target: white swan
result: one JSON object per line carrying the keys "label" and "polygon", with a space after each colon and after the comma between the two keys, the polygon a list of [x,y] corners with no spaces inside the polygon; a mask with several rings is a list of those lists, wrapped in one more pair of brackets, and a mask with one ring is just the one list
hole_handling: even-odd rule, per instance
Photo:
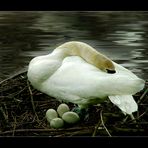
{"label": "white swan", "polygon": [[116,105],[126,114],[131,114],[136,111],[137,111],[138,107],[132,96],[133,95],[143,89],[145,82],[127,69],[116,63],[112,61],[104,55],[98,52],[93,48],[87,44],[81,42],[71,41],[64,44],[58,47],[51,53],[47,55],[41,56],[36,57],[30,61],[27,75],[29,80],[34,87],[35,88],[44,93],[66,102],[71,102],[77,104],[82,108],[86,108],[90,105],[101,103],[103,101],[108,98]]}

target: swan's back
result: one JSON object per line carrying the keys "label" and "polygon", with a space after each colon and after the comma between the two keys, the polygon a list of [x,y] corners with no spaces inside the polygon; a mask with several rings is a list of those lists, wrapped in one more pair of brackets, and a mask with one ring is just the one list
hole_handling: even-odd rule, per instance
{"label": "swan's back", "polygon": [[41,91],[45,92],[47,94],[55,97],[62,100],[75,103],[78,104],[85,104],[89,103],[96,104],[96,102],[100,102],[105,100],[103,99],[108,97],[106,96],[121,95],[130,95],[134,94],[142,89],[144,84],[142,79],[140,79],[130,71],[115,63],[116,73],[114,74],[110,74],[103,72],[94,66],[90,64],[89,64],[84,60],[81,58],[77,56],[72,56],[64,59],[62,64],[60,68],[46,81],[42,84]]}

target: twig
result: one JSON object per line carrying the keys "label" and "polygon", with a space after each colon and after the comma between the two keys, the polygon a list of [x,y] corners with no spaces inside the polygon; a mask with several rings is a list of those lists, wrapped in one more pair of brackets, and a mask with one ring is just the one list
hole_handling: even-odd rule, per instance
{"label": "twig", "polygon": [[113,129],[114,131],[120,133],[118,132],[123,132],[125,135],[125,133],[128,134],[131,132],[131,133],[142,132],[140,133],[147,132],[145,129],[139,128],[135,129],[137,128],[122,128],[114,126]]}
{"label": "twig", "polygon": [[6,122],[8,122],[8,113],[6,114],[2,107],[0,107],[0,111],[1,111],[4,117]]}
{"label": "twig", "polygon": [[18,76],[19,75],[26,73],[28,71],[26,69],[22,69],[24,70],[20,71],[17,73],[13,75],[12,75],[9,77],[1,81],[0,80],[0,85],[5,82]]}
{"label": "twig", "polygon": [[14,97],[19,94],[23,92],[27,87],[26,85],[24,88],[15,94],[14,94],[13,98]]}
{"label": "twig", "polygon": [[139,104],[144,97],[148,91],[148,87],[144,92],[140,98],[137,102]]}
{"label": "twig", "polygon": [[144,112],[135,119],[137,119],[141,118],[144,114],[146,114],[147,111]]}
{"label": "twig", "polygon": [[[16,133],[33,132],[44,132],[53,133],[60,132],[60,135],[62,131],[63,132],[66,134],[66,132],[69,132],[71,135],[73,131],[75,133],[77,131],[81,132],[80,131],[88,130],[88,131],[93,129],[93,126],[88,127],[90,128],[86,127],[80,127],[82,128],[78,127],[65,129],[16,129],[15,132]],[[0,132],[0,135],[11,134],[13,133],[13,130],[9,130],[11,131]]]}
{"label": "twig", "polygon": [[130,121],[134,121],[132,122],[136,123],[136,120],[134,116],[132,115],[134,114],[130,114],[130,116],[132,120]]}
{"label": "twig", "polygon": [[111,137],[111,135],[108,130],[104,124],[103,118],[102,115],[102,110],[100,111],[101,121],[103,126],[110,137]]}
{"label": "twig", "polygon": [[28,80],[27,79],[27,83],[30,94],[31,100],[33,111],[37,118],[38,123],[39,121],[39,119],[37,114],[36,113],[33,99],[33,94],[30,87]]}
{"label": "twig", "polygon": [[126,116],[123,120],[123,124],[126,122],[129,116]]}
{"label": "twig", "polygon": [[16,117],[14,117],[14,124],[12,136],[14,136],[15,131],[16,127]]}
{"label": "twig", "polygon": [[[133,121],[134,119],[134,124],[138,122],[135,121],[140,118],[147,113],[148,110],[147,110],[144,112],[136,118],[135,119],[133,115],[133,117],[131,116],[130,115],[131,119],[132,120],[130,120],[126,123]],[[141,121],[140,124],[142,123]],[[147,124],[148,124],[148,123],[147,122]]]}
{"label": "twig", "polygon": [[96,136],[97,131],[101,123],[101,121],[99,119],[97,126],[96,124],[95,129],[92,135],[92,137]]}
{"label": "twig", "polygon": [[[122,124],[124,124],[125,122],[129,123],[128,122],[134,121],[132,122],[137,123],[136,120],[137,118],[134,117],[133,114],[128,115],[125,119],[124,119]],[[127,121],[127,120],[130,115],[131,120]]]}

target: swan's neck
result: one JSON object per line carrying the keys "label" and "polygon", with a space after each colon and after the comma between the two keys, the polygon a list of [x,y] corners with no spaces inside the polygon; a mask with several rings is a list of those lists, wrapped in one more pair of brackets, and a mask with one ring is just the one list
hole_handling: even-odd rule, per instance
{"label": "swan's neck", "polygon": [[40,56],[36,57],[33,59],[32,60],[29,65],[28,69],[28,73],[27,74],[28,78],[34,87],[38,89],[39,91],[41,86],[40,84],[41,84],[51,77],[57,69],[61,66],[62,62],[62,59],[65,57],[62,57],[62,54],[57,52],[58,53],[54,52],[56,53],[52,53],[48,55]]}
{"label": "swan's neck", "polygon": [[73,42],[68,42],[64,44],[63,44],[55,49],[54,52],[58,53],[59,51],[61,58],[65,58],[67,56],[79,56],[81,57],[89,63],[104,71],[106,71],[106,67],[113,67],[114,69],[114,66],[111,60],[110,59],[99,52],[95,50],[95,49],[88,45],[84,43],[78,42],[77,42],[71,41]]}

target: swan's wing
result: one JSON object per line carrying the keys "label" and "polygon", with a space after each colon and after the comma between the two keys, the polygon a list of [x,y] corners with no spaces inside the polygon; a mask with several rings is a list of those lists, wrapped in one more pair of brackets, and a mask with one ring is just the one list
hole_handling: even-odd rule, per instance
{"label": "swan's wing", "polygon": [[[61,65],[54,73],[54,74],[41,84],[40,91],[41,91],[47,94],[56,98],[70,102],[75,102],[73,103],[79,104],[83,102],[83,104],[86,104],[92,101],[96,104],[101,101],[108,96],[112,97],[111,98],[115,103],[116,105],[117,100],[121,98],[121,104],[117,105],[120,109],[121,107],[123,111],[129,113],[128,105],[127,106],[126,108],[124,104],[129,104],[123,99],[127,97],[122,96],[131,94],[130,95],[134,94],[144,87],[143,83],[144,85],[143,81],[131,76],[132,74],[128,75],[128,70],[121,69],[119,65],[117,71],[115,74],[108,74],[99,70],[99,69],[92,65],[87,63],[86,61],[79,57],[75,56],[71,56],[64,59]],[[130,99],[126,98],[128,99],[127,100],[132,100]],[[134,109],[131,111],[134,112]],[[94,102],[95,99],[96,102]],[[96,100],[97,97],[97,102]],[[130,105],[130,101],[129,102]]]}
{"label": "swan's wing", "polygon": [[122,110],[124,114],[129,114],[129,115],[138,110],[138,106],[134,99],[132,95],[119,95],[121,96],[117,95],[115,96],[108,96],[111,102],[117,106]]}
{"label": "swan's wing", "polygon": [[143,88],[144,85],[143,81],[138,79],[139,78],[134,78],[130,75],[128,75],[128,70],[124,70],[127,71],[126,75],[124,71],[122,74],[122,68],[114,74],[108,74],[99,70],[99,69],[92,65],[87,63],[86,61],[79,57],[75,56],[71,56],[66,58],[65,58],[62,63],[62,64],[49,79],[44,82],[41,87],[44,92],[49,93],[53,91],[55,94],[62,92],[70,94],[74,94],[80,97],[86,98],[91,97],[96,97],[103,98],[108,96],[121,95],[127,95],[131,94],[131,95],[136,93]]}

